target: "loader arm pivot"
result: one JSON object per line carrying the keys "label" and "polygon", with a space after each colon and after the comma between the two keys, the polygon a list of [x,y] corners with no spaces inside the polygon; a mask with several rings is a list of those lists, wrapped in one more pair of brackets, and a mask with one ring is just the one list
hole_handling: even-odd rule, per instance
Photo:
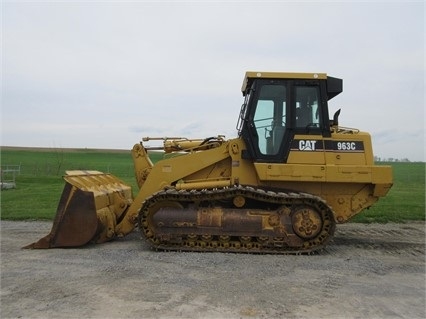
{"label": "loader arm pivot", "polygon": [[[209,146],[207,150],[186,152],[176,157],[172,157],[168,159],[164,159],[156,163],[156,165],[150,168],[150,173],[147,174],[139,191],[132,204],[126,212],[125,216],[121,222],[116,226],[115,230],[116,236],[124,236],[133,231],[141,208],[144,201],[151,195],[159,191],[170,187],[177,188],[190,187],[196,189],[211,188],[229,186],[230,182],[229,176],[217,177],[219,176],[205,176],[202,181],[194,180],[188,177],[195,173],[208,169],[229,157],[228,148],[228,144],[221,141],[215,140],[214,144]],[[138,152],[146,152],[141,143],[142,151],[135,145],[133,153],[137,147]],[[171,140],[165,141],[165,149],[168,150]],[[137,162],[139,157],[136,157],[135,166],[144,167]]]}

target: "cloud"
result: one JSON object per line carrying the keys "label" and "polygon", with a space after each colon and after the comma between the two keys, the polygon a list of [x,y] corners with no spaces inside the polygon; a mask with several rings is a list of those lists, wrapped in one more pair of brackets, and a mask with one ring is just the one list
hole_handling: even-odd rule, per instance
{"label": "cloud", "polygon": [[[402,129],[387,130],[375,132],[374,131],[372,140],[375,147],[374,152],[375,155],[382,158],[396,158],[403,159],[407,158],[413,161],[421,161],[422,159],[420,156],[424,150],[425,141],[424,136],[424,130],[418,128],[414,130],[410,130],[402,128]],[[395,156],[395,154],[399,154],[399,156]]]}
{"label": "cloud", "polygon": [[[342,106],[341,124],[370,132],[381,143],[380,132],[389,132],[391,136],[396,129],[405,130],[401,137],[424,131],[424,115],[424,4],[419,2],[397,3],[371,2],[191,2],[5,2],[3,6],[3,50],[2,145],[35,146],[49,146],[52,140],[65,147],[127,148],[143,136],[155,134],[159,136],[195,134],[194,138],[226,134],[228,138],[236,135],[235,127],[242,99],[240,90],[245,70],[323,72],[344,79],[344,92],[330,101],[331,113]],[[405,142],[398,137],[394,138],[402,145],[393,148],[393,157],[405,156]],[[424,151],[419,146],[411,151],[413,159],[424,159]]]}

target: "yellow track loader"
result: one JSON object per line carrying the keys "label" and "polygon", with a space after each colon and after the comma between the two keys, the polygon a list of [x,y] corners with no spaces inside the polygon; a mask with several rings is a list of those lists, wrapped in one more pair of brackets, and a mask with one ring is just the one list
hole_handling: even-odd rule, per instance
{"label": "yellow track loader", "polygon": [[[26,248],[76,247],[91,243],[102,243],[128,234],[138,227],[144,237],[155,249],[172,250],[269,253],[310,253],[324,247],[333,236],[336,224],[345,222],[387,194],[393,183],[391,167],[374,165],[370,135],[357,129],[341,127],[338,122],[339,109],[330,121],[328,101],[342,92],[342,80],[322,73],[247,72],[242,85],[243,101],[237,125],[238,137],[227,140],[222,136],[199,139],[176,138],[145,138],[133,147],[132,153],[139,192],[133,197],[131,188],[114,176],[96,171],[69,171],[64,178],[66,183],[50,234]],[[149,140],[160,140],[164,158],[153,165],[147,153],[154,148],[144,146]]]}

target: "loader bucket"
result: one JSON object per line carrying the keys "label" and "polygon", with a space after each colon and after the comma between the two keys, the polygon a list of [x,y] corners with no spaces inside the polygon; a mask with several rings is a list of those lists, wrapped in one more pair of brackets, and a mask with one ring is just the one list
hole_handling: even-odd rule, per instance
{"label": "loader bucket", "polygon": [[90,242],[100,243],[113,239],[115,234],[114,229],[118,221],[123,217],[126,210],[132,202],[132,197],[131,188],[112,175],[103,173],[96,171],[67,171],[64,177],[66,183],[58,205],[56,214],[51,231],[48,235],[31,244],[22,248],[44,248],[67,247],[75,247],[82,246]]}

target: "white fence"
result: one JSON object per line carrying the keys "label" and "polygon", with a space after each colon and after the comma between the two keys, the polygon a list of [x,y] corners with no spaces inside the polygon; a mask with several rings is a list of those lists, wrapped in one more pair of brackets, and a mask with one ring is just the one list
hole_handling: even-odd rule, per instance
{"label": "white fence", "polygon": [[1,165],[0,174],[0,180],[1,190],[8,189],[16,188],[16,176],[20,174],[21,169],[21,165]]}

